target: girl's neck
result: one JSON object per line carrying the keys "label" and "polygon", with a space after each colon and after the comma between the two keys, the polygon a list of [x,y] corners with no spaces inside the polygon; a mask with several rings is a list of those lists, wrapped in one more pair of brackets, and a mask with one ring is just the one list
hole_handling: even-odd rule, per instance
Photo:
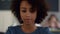
{"label": "girl's neck", "polygon": [[27,25],[23,24],[22,26],[22,30],[27,33],[35,31],[37,28],[35,25],[36,24],[31,25]]}

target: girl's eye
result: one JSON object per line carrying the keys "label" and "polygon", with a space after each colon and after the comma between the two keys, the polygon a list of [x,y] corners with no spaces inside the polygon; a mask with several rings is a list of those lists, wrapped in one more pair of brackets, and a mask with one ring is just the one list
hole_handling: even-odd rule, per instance
{"label": "girl's eye", "polygon": [[25,13],[26,11],[27,10],[23,10],[21,11]]}
{"label": "girl's eye", "polygon": [[34,9],[30,9],[30,13],[34,13],[36,11]]}

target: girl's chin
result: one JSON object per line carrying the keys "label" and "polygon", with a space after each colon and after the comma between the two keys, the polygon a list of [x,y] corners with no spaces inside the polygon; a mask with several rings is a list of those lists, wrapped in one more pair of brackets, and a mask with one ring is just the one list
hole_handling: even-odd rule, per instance
{"label": "girl's chin", "polygon": [[25,22],[25,24],[33,24],[30,22]]}
{"label": "girl's chin", "polygon": [[28,21],[24,21],[27,23],[31,23],[33,21],[26,20]]}

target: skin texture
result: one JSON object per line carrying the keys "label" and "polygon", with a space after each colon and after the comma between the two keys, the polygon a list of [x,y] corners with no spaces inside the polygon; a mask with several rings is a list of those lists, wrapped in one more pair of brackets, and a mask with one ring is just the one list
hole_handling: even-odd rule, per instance
{"label": "skin texture", "polygon": [[22,1],[20,7],[20,14],[21,18],[23,21],[22,29],[25,33],[29,33],[35,31],[36,30],[35,21],[37,12],[36,9],[33,13],[32,10],[31,5],[26,1]]}

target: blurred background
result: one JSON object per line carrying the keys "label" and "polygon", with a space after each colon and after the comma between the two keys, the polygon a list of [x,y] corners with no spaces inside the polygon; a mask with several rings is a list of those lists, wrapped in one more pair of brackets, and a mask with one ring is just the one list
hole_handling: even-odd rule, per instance
{"label": "blurred background", "polygon": [[[50,8],[48,12],[48,16],[43,21],[41,24],[43,27],[49,27],[50,31],[53,32],[54,34],[60,34],[60,0],[46,0],[47,3],[48,3],[49,7]],[[13,14],[11,13],[10,6],[11,6],[11,0],[0,0],[0,31],[2,33],[3,32],[3,33],[6,32],[7,29],[8,29],[8,26],[16,26],[18,23],[17,19],[16,18]],[[48,25],[47,24],[50,24],[48,23],[48,20],[50,18],[51,15],[56,15],[53,17],[54,19],[50,19],[50,22],[52,20],[54,23],[51,23],[52,26]],[[41,26],[38,24],[36,26]],[[55,18],[56,17],[56,18]],[[55,20],[54,20],[55,19]],[[47,24],[46,24],[47,23]],[[55,24],[55,25],[54,25]],[[55,27],[56,26],[56,27]]]}

